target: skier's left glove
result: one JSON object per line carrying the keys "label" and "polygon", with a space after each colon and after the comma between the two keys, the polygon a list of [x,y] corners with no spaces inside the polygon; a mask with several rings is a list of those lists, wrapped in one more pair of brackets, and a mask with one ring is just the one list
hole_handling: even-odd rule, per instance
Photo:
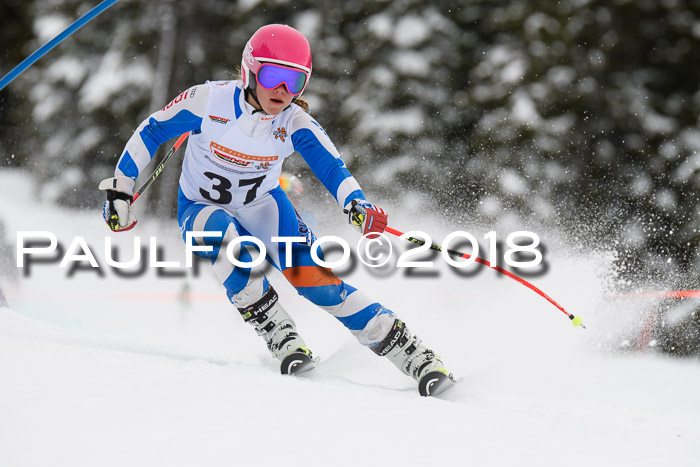
{"label": "skier's left glove", "polygon": [[134,182],[131,178],[122,176],[105,179],[100,182],[99,189],[107,192],[107,200],[103,206],[103,216],[107,224],[112,231],[118,232],[130,230],[136,225],[137,219],[130,211],[130,206],[133,200],[132,193]]}
{"label": "skier's left glove", "polygon": [[365,235],[371,233],[382,234],[387,226],[388,215],[383,209],[364,200],[360,199],[356,199],[351,202],[350,208],[343,211],[348,214],[348,220],[361,234]]}

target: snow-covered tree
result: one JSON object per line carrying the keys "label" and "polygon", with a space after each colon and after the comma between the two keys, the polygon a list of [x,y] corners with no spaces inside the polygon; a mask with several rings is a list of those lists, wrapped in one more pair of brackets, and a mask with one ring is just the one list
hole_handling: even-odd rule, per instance
{"label": "snow-covered tree", "polygon": [[[668,259],[682,271],[698,266],[700,166],[698,120],[698,5],[690,0],[604,2],[593,0],[515,0],[507,2],[419,0],[326,2],[267,0],[222,0],[141,2],[122,0],[54,50],[12,84],[12,94],[2,93],[3,153],[19,154],[41,183],[37,192],[46,199],[94,208],[101,198],[96,182],[110,174],[126,140],[142,119],[186,88],[209,79],[228,79],[235,73],[245,41],[261,25],[274,22],[290,23],[309,37],[314,55],[314,74],[305,96],[364,187],[379,196],[415,190],[463,218],[497,219],[508,211],[567,229],[578,240],[604,243],[621,251],[629,270],[666,270]],[[91,7],[75,0],[44,0],[13,5],[20,22],[31,24],[35,36],[21,50],[26,55]],[[170,169],[149,193],[152,210],[167,216],[173,213],[177,172]],[[8,118],[12,98],[31,102],[34,108],[23,118]],[[300,161],[289,160],[295,172],[307,170]],[[18,135],[8,138],[9,123]]]}

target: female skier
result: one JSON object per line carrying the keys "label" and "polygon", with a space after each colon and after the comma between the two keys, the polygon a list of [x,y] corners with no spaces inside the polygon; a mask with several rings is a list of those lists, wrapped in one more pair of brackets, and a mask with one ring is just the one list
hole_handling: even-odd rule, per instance
{"label": "female skier", "polygon": [[[363,234],[384,232],[388,215],[380,208],[368,202],[358,183],[345,166],[337,150],[323,129],[305,110],[308,106],[300,97],[310,79],[312,64],[309,42],[301,33],[286,25],[273,24],[262,27],[250,38],[243,50],[240,80],[209,82],[191,87],[144,120],[128,141],[115,170],[115,176],[102,181],[99,188],[108,192],[102,213],[112,231],[130,230],[137,221],[130,209],[135,181],[161,144],[185,132],[190,132],[179,181],[178,220],[183,239],[189,231],[206,232],[210,236],[194,237],[194,242],[211,250],[196,253],[209,258],[232,303],[263,338],[273,356],[281,361],[281,370],[285,375],[313,368],[311,353],[266,277],[233,265],[226,255],[227,245],[238,236],[254,236],[265,244],[268,261],[277,267],[302,296],[337,318],[363,344],[381,356],[385,356],[403,372],[418,381],[421,395],[434,394],[453,379],[439,358],[412,334],[396,314],[336,277],[329,269],[318,266],[312,259],[310,251],[315,237],[298,214],[278,182],[284,158],[297,151],[347,214],[350,222]],[[253,259],[246,247],[239,243],[233,249],[233,256],[244,263]],[[287,244],[272,241],[272,237],[301,237],[306,242]]]}

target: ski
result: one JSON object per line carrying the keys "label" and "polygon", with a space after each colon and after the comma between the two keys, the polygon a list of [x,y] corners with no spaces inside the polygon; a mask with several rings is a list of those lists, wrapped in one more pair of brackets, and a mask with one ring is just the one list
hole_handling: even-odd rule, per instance
{"label": "ski", "polygon": [[433,397],[437,396],[454,385],[457,382],[452,374],[444,370],[436,370],[428,373],[421,378],[418,385],[420,395],[426,397],[430,396]]}
{"label": "ski", "polygon": [[314,369],[318,360],[311,357],[311,351],[305,348],[299,348],[284,358],[280,366],[280,370],[283,375],[296,375]]}

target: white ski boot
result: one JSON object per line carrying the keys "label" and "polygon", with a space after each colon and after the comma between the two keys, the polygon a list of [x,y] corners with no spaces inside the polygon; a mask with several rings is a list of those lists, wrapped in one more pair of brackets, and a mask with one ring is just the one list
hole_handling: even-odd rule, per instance
{"label": "white ski boot", "polygon": [[412,336],[409,330],[401,320],[396,319],[389,334],[380,342],[370,348],[378,355],[386,357],[405,374],[415,379],[418,383],[420,396],[434,396],[442,392],[456,382],[453,375],[445,369],[440,357],[435,355],[433,351],[427,348],[417,336]]}
{"label": "white ski boot", "polygon": [[260,300],[245,308],[238,308],[245,322],[253,325],[257,333],[263,337],[272,356],[281,361],[281,374],[291,374],[303,372],[313,368],[314,362],[310,351],[301,337],[296,331],[295,323],[279,302],[277,294],[271,285],[268,290]]}

